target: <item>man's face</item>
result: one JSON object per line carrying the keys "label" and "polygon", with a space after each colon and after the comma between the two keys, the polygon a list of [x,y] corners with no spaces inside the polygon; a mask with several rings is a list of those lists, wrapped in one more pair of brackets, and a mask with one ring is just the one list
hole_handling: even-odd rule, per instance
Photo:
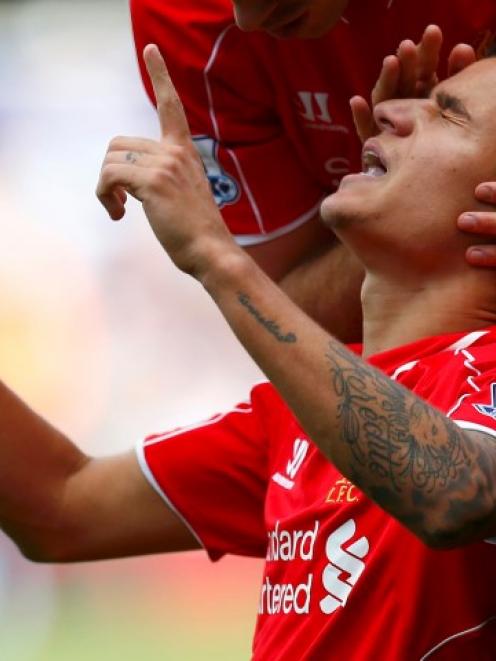
{"label": "man's face", "polygon": [[470,239],[457,230],[456,219],[461,212],[486,208],[475,200],[474,190],[477,184],[495,178],[496,168],[496,57],[476,63],[437,86],[429,99],[390,100],[375,107],[375,120],[381,132],[364,145],[364,172],[344,178],[338,191],[326,199],[322,206],[322,217],[353,249],[369,268],[392,266],[419,268],[426,272],[447,263],[446,255],[453,259],[461,258]]}
{"label": "man's face", "polygon": [[347,5],[349,0],[233,0],[236,23],[241,29],[246,31],[263,30],[276,37],[285,38],[314,38],[322,36],[338,21]]}

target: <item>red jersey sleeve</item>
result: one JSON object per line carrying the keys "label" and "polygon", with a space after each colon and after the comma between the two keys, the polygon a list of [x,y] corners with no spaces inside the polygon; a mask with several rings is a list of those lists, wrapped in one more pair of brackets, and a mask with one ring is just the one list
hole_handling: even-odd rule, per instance
{"label": "red jersey sleeve", "polygon": [[156,43],[164,56],[186,112],[195,144],[200,154],[217,203],[229,228],[241,245],[251,245],[275,238],[303,224],[317,213],[324,192],[301,163],[276,111],[275,93],[259,51],[251,46],[261,36],[243,33],[234,25],[231,0],[204,0],[200,3],[189,0],[131,0],[131,15],[140,70],[149,96],[154,101],[152,89],[143,63],[142,52],[146,43]]}
{"label": "red jersey sleeve", "polygon": [[267,540],[264,521],[265,498],[267,487],[267,444],[259,418],[256,393],[265,386],[259,386],[253,390],[252,401],[239,404],[229,412],[215,416],[203,423],[166,433],[150,435],[137,445],[138,460],[146,478],[163,499],[183,520],[214,561],[227,553],[264,557]]}

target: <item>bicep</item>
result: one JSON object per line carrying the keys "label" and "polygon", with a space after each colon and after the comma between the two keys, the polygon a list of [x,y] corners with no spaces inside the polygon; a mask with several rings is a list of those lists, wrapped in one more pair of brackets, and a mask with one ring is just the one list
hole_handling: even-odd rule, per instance
{"label": "bicep", "polygon": [[67,481],[61,503],[61,518],[64,522],[64,538],[60,540],[60,561],[82,561],[197,549],[201,546],[188,527],[172,509],[153,489],[143,475],[134,452],[114,457],[91,460]]}

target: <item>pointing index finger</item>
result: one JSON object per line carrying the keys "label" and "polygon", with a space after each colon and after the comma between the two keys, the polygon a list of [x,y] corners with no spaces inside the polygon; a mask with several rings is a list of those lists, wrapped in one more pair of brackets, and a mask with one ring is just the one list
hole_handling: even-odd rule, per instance
{"label": "pointing index finger", "polygon": [[186,117],[181,102],[170,77],[163,58],[157,46],[149,43],[145,48],[143,54],[145,63],[153,88],[156,99],[162,139],[173,142],[180,143],[189,139],[190,133]]}

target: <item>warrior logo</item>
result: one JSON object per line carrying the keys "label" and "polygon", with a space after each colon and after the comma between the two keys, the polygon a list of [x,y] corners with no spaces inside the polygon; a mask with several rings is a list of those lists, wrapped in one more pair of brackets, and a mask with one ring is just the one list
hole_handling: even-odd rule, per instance
{"label": "warrior logo", "polygon": [[276,483],[288,490],[292,489],[294,485],[294,480],[306,457],[309,447],[309,443],[307,439],[298,438],[294,441],[293,450],[293,456],[286,466],[286,473],[285,475],[278,472],[273,475],[272,478]]}
{"label": "warrior logo", "polygon": [[341,132],[347,134],[349,133],[349,129],[345,125],[336,124],[330,112],[330,102],[328,92],[298,91],[296,103],[299,114],[305,121],[305,126],[312,129]]}
{"label": "warrior logo", "polygon": [[236,180],[230,175],[223,170],[218,160],[218,145],[217,141],[207,136],[194,136],[193,141],[204,165],[206,175],[210,183],[213,196],[218,207],[221,208],[225,205],[234,203],[238,201],[240,194],[240,189]]}

